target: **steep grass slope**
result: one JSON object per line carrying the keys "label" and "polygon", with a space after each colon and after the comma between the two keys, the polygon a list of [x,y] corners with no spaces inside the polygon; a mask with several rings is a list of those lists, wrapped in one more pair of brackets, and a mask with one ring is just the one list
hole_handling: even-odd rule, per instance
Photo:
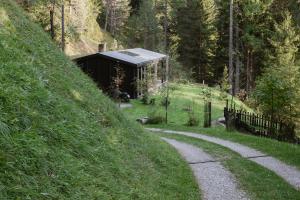
{"label": "steep grass slope", "polygon": [[183,162],[173,149],[155,137],[144,133],[142,129],[125,118],[115,107],[113,103],[102,94],[92,82],[54,46],[49,38],[40,27],[30,22],[21,9],[11,0],[0,0],[0,199],[198,199],[198,190],[187,165]]}

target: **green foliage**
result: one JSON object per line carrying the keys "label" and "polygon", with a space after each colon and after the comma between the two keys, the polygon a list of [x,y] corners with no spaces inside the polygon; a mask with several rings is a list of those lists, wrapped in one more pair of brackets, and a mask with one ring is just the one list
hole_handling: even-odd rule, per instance
{"label": "green foliage", "polygon": [[225,93],[229,93],[228,92],[231,88],[233,86],[229,85],[229,81],[228,77],[229,77],[227,65],[226,67],[225,65],[222,78],[221,83],[221,91]]}
{"label": "green foliage", "polygon": [[148,105],[149,103],[149,96],[148,92],[147,92],[143,94],[141,100],[141,101],[144,105]]}
{"label": "green foliage", "polygon": [[94,83],[85,75],[54,45],[49,37],[39,26],[32,23],[16,3],[11,0],[0,0],[0,131],[0,199],[148,199],[186,199],[187,195],[191,199],[199,199],[198,187],[188,167],[174,150],[156,137],[144,132],[141,127],[125,118],[123,114],[117,109],[115,104],[102,94]]}
{"label": "green foliage", "polygon": [[178,60],[178,55],[175,53],[170,53],[169,58],[169,63],[170,69],[169,76],[170,74],[169,79],[171,81],[177,82],[175,81],[181,82],[185,81],[188,82],[188,80],[193,80],[192,77],[192,73],[185,68],[183,66]]}
{"label": "green foliage", "polygon": [[[164,123],[156,126],[163,128],[174,128],[179,127],[183,129],[188,128],[186,125],[189,119],[188,112],[193,110],[199,121],[199,125],[195,127],[198,129],[202,127],[204,122],[204,101],[205,95],[199,91],[203,90],[210,91],[210,97],[212,104],[212,120],[216,120],[223,116],[224,114],[225,101],[219,99],[220,94],[219,90],[214,88],[206,89],[208,87],[197,84],[170,84],[172,91],[169,95],[170,95],[171,103],[168,107],[168,124]],[[152,109],[157,108],[160,113],[165,113],[165,107],[159,105],[162,98],[161,95],[158,94],[154,96],[157,101],[156,107],[148,106],[143,105],[139,100],[132,100],[133,107],[129,109],[125,109],[124,111],[128,116],[134,120],[141,118],[145,116],[148,116]],[[240,109],[243,108],[247,111],[252,111],[251,109],[234,97],[233,100],[236,105],[236,109]]]}
{"label": "green foliage", "polygon": [[262,77],[258,80],[256,89],[254,93],[254,97],[263,113],[272,115],[278,119],[281,119],[289,121],[295,117],[298,117],[297,108],[300,102],[299,99],[299,94],[300,68],[295,63],[295,57],[298,50],[297,46],[300,39],[292,22],[290,14],[286,13],[284,15],[284,21],[280,24],[275,24],[275,31],[271,40],[270,41],[274,48],[274,52],[270,55],[268,63],[269,66],[264,73]]}
{"label": "green foliage", "polygon": [[121,39],[125,45],[131,48],[135,48],[133,47],[141,46],[146,49],[153,50],[157,50],[160,48],[162,40],[161,41],[162,31],[159,26],[158,21],[156,17],[156,11],[154,5],[153,0],[142,0],[139,8],[137,12],[131,15],[126,26]]}
{"label": "green foliage", "polygon": [[162,112],[158,109],[152,106],[152,107],[149,113],[148,112],[149,121],[148,119],[147,124],[161,124],[165,122],[165,120],[163,112]]}
{"label": "green foliage", "polygon": [[213,76],[213,68],[212,61],[215,55],[216,43],[218,36],[216,28],[216,20],[218,13],[214,0],[193,0],[185,2],[186,4],[178,8],[176,12],[176,31],[179,37],[178,44],[179,61],[188,69],[192,69],[194,74],[194,78],[199,82],[206,81],[210,81]]}
{"label": "green foliage", "polygon": [[199,124],[199,120],[195,113],[193,112],[195,111],[189,111],[188,114],[188,120],[186,124],[188,126],[198,126]]}
{"label": "green foliage", "polygon": [[201,95],[204,101],[211,101],[212,97],[212,89],[208,87],[204,86],[202,86],[200,91],[200,95]]}

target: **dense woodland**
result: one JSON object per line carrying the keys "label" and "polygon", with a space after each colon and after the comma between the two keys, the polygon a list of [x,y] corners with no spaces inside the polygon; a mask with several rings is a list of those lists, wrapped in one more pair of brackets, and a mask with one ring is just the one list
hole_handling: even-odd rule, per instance
{"label": "dense woodland", "polygon": [[75,38],[80,31],[91,28],[85,26],[85,19],[95,15],[101,29],[111,34],[123,48],[141,47],[151,50],[168,53],[171,57],[172,79],[178,81],[193,80],[200,83],[204,83],[214,86],[218,86],[223,90],[247,100],[249,104],[265,114],[271,115],[275,118],[295,123],[299,119],[300,103],[300,59],[299,54],[300,34],[299,30],[300,22],[300,3],[296,0],[88,0],[84,1],[70,0],[23,0],[19,1],[50,34],[59,41],[61,30],[60,21],[55,19],[51,27],[51,16],[61,19],[61,5],[70,6],[75,6],[81,3],[87,7],[85,11],[77,9],[78,18],[67,24],[66,30],[68,37]]}

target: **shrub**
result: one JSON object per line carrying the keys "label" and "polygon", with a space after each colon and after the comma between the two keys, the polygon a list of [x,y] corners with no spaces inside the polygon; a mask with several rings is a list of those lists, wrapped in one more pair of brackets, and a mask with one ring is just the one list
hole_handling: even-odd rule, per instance
{"label": "shrub", "polygon": [[184,85],[189,84],[190,84],[190,80],[182,78],[175,81],[180,84],[186,84]]}
{"label": "shrub", "polygon": [[144,105],[148,105],[149,103],[149,95],[150,94],[146,93],[142,95],[141,101]]}
{"label": "shrub", "polygon": [[186,124],[188,126],[198,126],[199,124],[199,119],[198,119],[193,111],[189,111],[191,112],[188,112],[188,120]]}
{"label": "shrub", "polygon": [[151,109],[151,111],[150,111],[148,116],[149,118],[148,122],[146,123],[149,124],[160,124],[164,122],[165,120],[165,116],[164,118],[163,113],[160,112],[156,109]]}
{"label": "shrub", "polygon": [[151,98],[149,102],[149,105],[155,105],[156,98],[155,100],[155,98]]}

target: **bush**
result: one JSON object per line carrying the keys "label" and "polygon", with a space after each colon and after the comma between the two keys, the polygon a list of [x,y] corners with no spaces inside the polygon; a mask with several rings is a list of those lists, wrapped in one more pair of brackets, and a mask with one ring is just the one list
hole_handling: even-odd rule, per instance
{"label": "bush", "polygon": [[156,99],[155,98],[151,98],[149,102],[149,105],[155,105]]}
{"label": "bush", "polygon": [[148,119],[147,124],[160,124],[164,122],[165,122],[165,117],[164,117],[162,112],[160,112],[156,109],[151,109],[151,112],[150,110],[148,117],[149,117],[149,121]]}
{"label": "bush", "polygon": [[189,111],[191,112],[188,112],[188,120],[186,124],[188,126],[198,126],[199,124],[199,119],[198,119],[193,111]]}
{"label": "bush", "polygon": [[142,95],[141,101],[144,105],[148,105],[149,103],[149,95],[150,94],[146,93]]}
{"label": "bush", "polygon": [[180,84],[186,84],[184,85],[190,84],[190,80],[182,78],[175,81]]}

